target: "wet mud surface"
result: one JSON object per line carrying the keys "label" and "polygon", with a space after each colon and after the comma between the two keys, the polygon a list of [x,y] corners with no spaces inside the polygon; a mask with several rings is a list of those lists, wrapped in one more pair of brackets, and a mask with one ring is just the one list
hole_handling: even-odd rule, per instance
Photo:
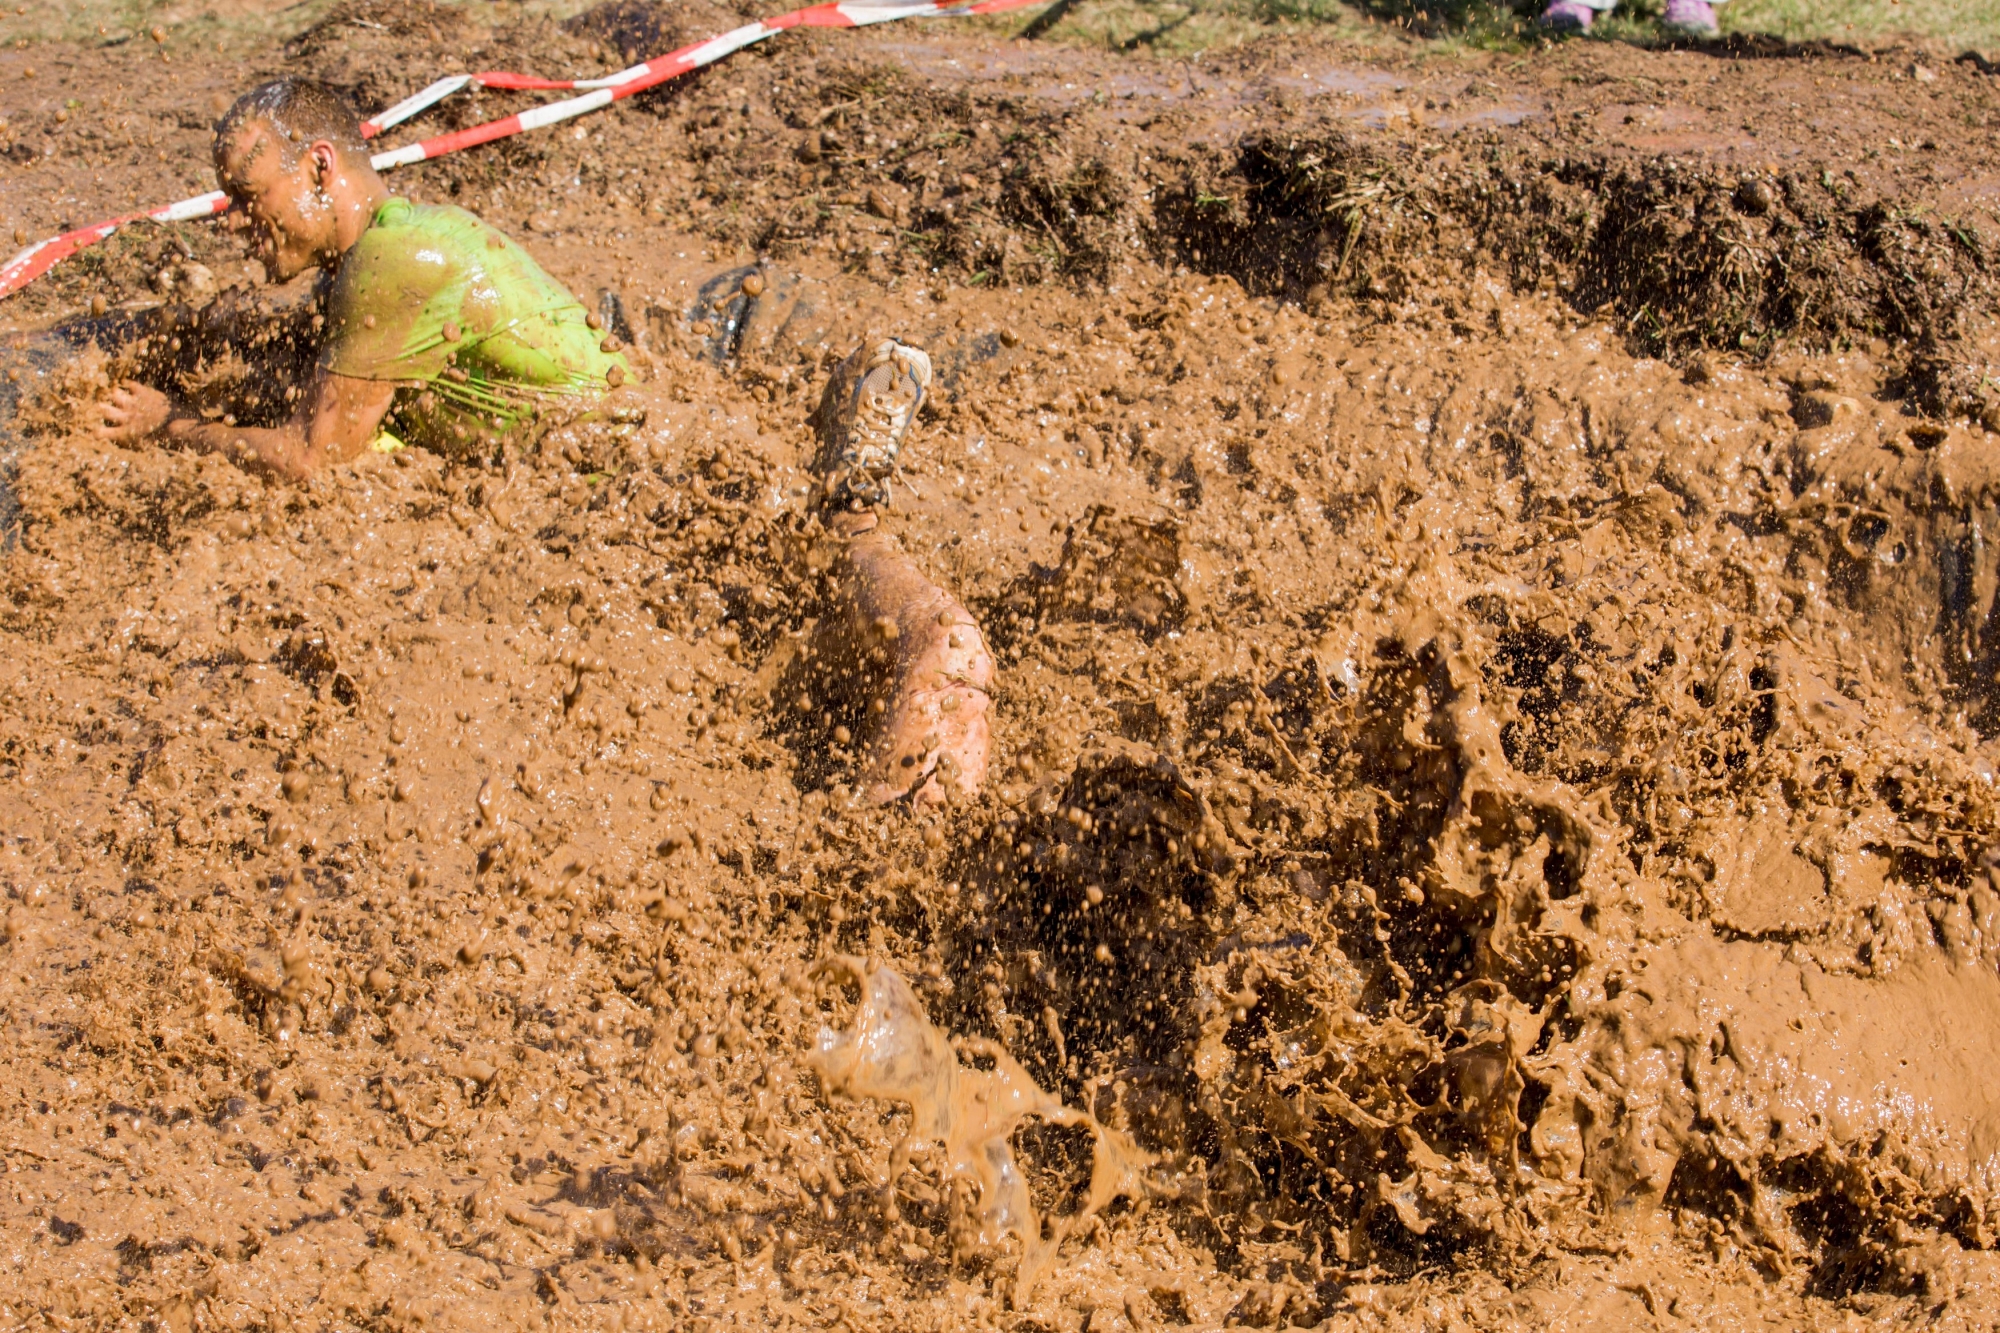
{"label": "wet mud surface", "polygon": [[[0,1238],[0,1308],[26,1325],[85,1328],[1477,1328],[1990,1326],[2000,1314],[2000,892],[1995,886],[1996,588],[1993,79],[1900,54],[1585,50],[1445,60],[1297,42],[1181,64],[1028,48],[937,28],[791,37],[671,93],[561,131],[398,175],[397,189],[472,206],[516,234],[637,346],[619,421],[559,428],[523,458],[375,457],[292,487],[205,458],[98,444],[75,429],[108,374],[132,366],[214,408],[252,385],[282,414],[293,348],[206,353],[233,310],[293,319],[307,293],[261,288],[218,228],[134,229],[4,309],[19,540],[0,560]],[[873,698],[813,650],[839,574],[809,507],[812,409],[840,356],[883,329],[928,349],[938,372],[883,529],[978,620],[997,657],[986,790],[922,811],[856,801]],[[279,68],[321,73],[384,105],[449,66],[580,69],[736,21],[702,6],[488,30],[443,10],[369,4],[245,65],[159,64],[128,49],[39,53],[82,107],[11,105],[4,220],[34,234],[158,191],[199,150],[212,99]],[[152,321],[149,356],[71,355],[50,327]],[[515,106],[492,93],[437,122]]]}

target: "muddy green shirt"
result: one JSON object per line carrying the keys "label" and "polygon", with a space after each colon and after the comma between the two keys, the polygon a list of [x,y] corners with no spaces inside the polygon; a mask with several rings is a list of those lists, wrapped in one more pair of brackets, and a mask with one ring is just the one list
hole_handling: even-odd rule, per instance
{"label": "muddy green shirt", "polygon": [[389,199],[376,211],[369,229],[344,257],[328,297],[327,334],[319,357],[322,370],[356,378],[404,383],[383,425],[405,440],[450,452],[465,452],[532,419],[550,399],[600,394],[629,372],[622,356],[601,350],[603,335],[587,327],[585,307],[517,245],[464,209]]}

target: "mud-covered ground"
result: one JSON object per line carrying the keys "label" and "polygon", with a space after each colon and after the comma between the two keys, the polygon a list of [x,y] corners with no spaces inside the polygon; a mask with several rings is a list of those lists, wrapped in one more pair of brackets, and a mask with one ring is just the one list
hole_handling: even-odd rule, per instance
{"label": "mud-covered ground", "polygon": [[[398,190],[474,207],[516,233],[638,347],[640,426],[558,430],[526,458],[377,457],[292,488],[180,453],[101,446],[74,430],[110,370],[84,334],[152,320],[151,374],[216,411],[246,386],[283,411],[285,356],[204,359],[202,330],[246,300],[285,309],[215,227],[131,229],[4,306],[20,526],[0,565],[0,1318],[73,1328],[1216,1328],[1990,1327],[2000,1316],[2000,894],[1995,887],[2000,350],[1993,333],[2000,85],[1977,67],[1899,51],[1563,48],[1515,56],[1276,42],[1194,62],[1112,57],[936,27],[790,35],[671,91],[549,133],[397,174]],[[24,236],[207,186],[204,127],[234,89],[283,68],[331,77],[372,109],[455,67],[587,72],[739,21],[702,4],[486,29],[460,11],[371,2],[243,65],[133,47],[0,52],[8,142],[0,211]],[[857,808],[847,785],[872,700],[807,652],[830,553],[806,507],[809,414],[833,359],[872,327],[927,346],[940,371],[887,526],[983,620],[1000,656],[994,769],[983,797],[930,813]],[[935,1147],[902,1152],[910,1108],[834,1094],[813,1063],[891,968],[962,1052],[955,1099],[941,1042],[916,1116],[965,1133],[997,1050],[1104,1128],[1028,1126],[1011,1140],[1039,1216],[1007,1234]],[[1131,1142],[1145,1157],[1093,1213],[1092,1163]],[[424,134],[525,104],[490,92],[419,121]],[[867,1010],[894,1040],[938,1035],[894,1006]]]}

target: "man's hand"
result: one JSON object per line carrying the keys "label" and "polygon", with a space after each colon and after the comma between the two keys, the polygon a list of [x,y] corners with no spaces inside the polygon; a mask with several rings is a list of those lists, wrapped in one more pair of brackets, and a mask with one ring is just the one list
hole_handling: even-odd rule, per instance
{"label": "man's hand", "polygon": [[347,462],[362,452],[389,410],[398,387],[395,381],[371,381],[322,372],[308,400],[287,424],[265,428],[229,426],[218,423],[176,419],[166,430],[169,437],[197,450],[218,453],[243,466],[293,479],[304,479],[330,463]]}
{"label": "man's hand", "polygon": [[149,386],[133,381],[127,381],[114,389],[101,407],[102,421],[97,432],[102,439],[121,444],[138,443],[163,431],[171,417],[171,401],[165,394]]}

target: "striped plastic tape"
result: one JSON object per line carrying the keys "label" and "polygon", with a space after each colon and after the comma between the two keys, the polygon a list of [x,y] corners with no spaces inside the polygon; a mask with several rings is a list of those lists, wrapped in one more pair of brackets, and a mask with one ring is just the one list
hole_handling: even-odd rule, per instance
{"label": "striped plastic tape", "polygon": [[[908,3],[864,3],[856,0],[810,6],[744,26],[597,79],[553,80],[501,70],[444,77],[361,124],[363,136],[370,139],[412,118],[459,91],[474,86],[513,91],[560,90],[579,91],[583,94],[373,155],[372,163],[380,171],[436,158],[584,115],[703,67],[772,36],[797,27],[855,28],[910,18],[972,16],[1037,6],[1048,0],[982,0],[965,4],[944,4],[931,0],[912,0]],[[156,209],[120,216],[34,243],[0,266],[0,299],[17,292],[63,260],[115,233],[120,227],[143,220],[166,223],[200,219],[229,211],[231,199],[217,190]]]}

